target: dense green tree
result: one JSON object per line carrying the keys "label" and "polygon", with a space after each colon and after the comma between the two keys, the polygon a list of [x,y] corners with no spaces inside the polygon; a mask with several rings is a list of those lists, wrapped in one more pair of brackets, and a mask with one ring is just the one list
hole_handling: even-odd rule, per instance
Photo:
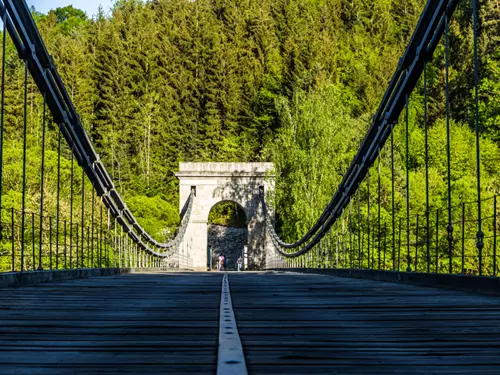
{"label": "dense green tree", "polygon": [[[144,227],[163,241],[179,221],[177,184],[174,174],[180,161],[275,161],[278,176],[275,202],[283,236],[292,241],[309,229],[330,199],[358,147],[424,7],[426,0],[165,0],[119,0],[108,16],[101,11],[90,20],[84,12],[69,5],[43,14],[33,11],[35,20],[90,137],[116,185]],[[450,24],[450,77],[453,204],[475,199],[474,88],[471,4],[462,0]],[[499,0],[481,0],[479,25],[480,121],[485,197],[499,192],[500,93]],[[24,66],[9,40],[6,57],[5,162],[4,202],[6,208],[20,208],[23,112]],[[443,208],[447,203],[445,148],[444,46],[441,42],[428,69],[431,209]],[[409,171],[412,214],[421,213],[424,209],[424,136],[422,86],[421,81],[411,98]],[[32,81],[28,80],[28,142],[30,149],[28,168],[28,208],[36,212],[40,186],[42,99]],[[53,216],[55,208],[58,128],[48,119],[47,179],[44,212]],[[404,128],[399,124],[394,132],[396,167],[396,214],[406,213]],[[388,219],[391,209],[390,152],[381,150],[382,219]],[[71,164],[70,151],[63,143],[62,174],[62,216],[68,219]],[[74,193],[81,194],[81,171],[75,166]],[[368,191],[364,183],[359,194],[366,200]],[[81,200],[74,200],[74,212],[81,210]],[[216,212],[219,223],[225,211]]]}

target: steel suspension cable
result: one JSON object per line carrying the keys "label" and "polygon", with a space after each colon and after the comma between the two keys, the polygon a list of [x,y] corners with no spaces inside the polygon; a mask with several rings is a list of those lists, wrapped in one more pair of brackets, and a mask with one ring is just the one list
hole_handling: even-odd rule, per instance
{"label": "steel suspension cable", "polygon": [[406,271],[409,272],[411,271],[410,243],[410,192],[409,169],[409,96],[410,95],[406,94],[405,117],[405,173],[406,179],[405,183],[406,201],[406,234],[407,256],[407,267]]}
{"label": "steel suspension cable", "polygon": [[[56,269],[59,269],[59,257],[60,223],[60,195],[61,173],[61,131],[58,127],[57,148],[57,177],[56,200]],[[66,254],[64,251],[64,268],[66,268]],[[66,236],[64,233],[64,239]],[[64,247],[65,250],[65,244]]]}
{"label": "steel suspension cable", "polygon": [[[344,211],[355,191],[368,172],[369,168],[377,158],[376,150],[383,146],[392,131],[392,124],[404,107],[404,99],[413,89],[422,71],[422,55],[431,54],[437,45],[436,41],[443,32],[442,13],[452,12],[458,1],[452,0],[440,0],[427,3],[407,49],[391,81],[367,134],[336,192],[320,217],[308,232],[299,240],[290,244],[281,241],[278,236],[274,236],[274,240],[280,247],[290,249],[303,246],[299,253],[306,252],[317,244]],[[99,159],[78,118],[76,111],[39,35],[33,20],[24,1],[2,0],[5,5],[0,11],[8,10],[12,20],[7,22],[8,32],[16,38],[14,42],[20,54],[32,62],[29,66],[36,83],[42,93],[50,92],[49,107],[65,138],[71,146],[72,153],[79,164],[83,167],[112,216],[119,218],[120,224],[126,226],[128,236],[144,249],[145,245],[139,237],[145,238],[146,242],[160,248],[168,248],[168,244],[160,244],[142,229],[125,205],[115,188],[106,170]],[[130,225],[121,220],[123,214]],[[47,69],[45,74],[39,74],[43,69]],[[132,227],[138,232],[139,236],[134,232]]]}
{"label": "steel suspension cable", "polygon": [[452,210],[452,198],[451,175],[451,142],[450,119],[449,78],[449,17],[447,13],[445,15],[445,96],[446,118],[446,145],[447,167],[447,200],[448,224],[446,229],[447,231],[448,251],[449,263],[449,273],[452,274],[452,261],[453,239]]}
{"label": "steel suspension cable", "polygon": [[[0,213],[2,212],[3,206],[3,198],[2,200],[3,192],[3,154],[4,132],[5,101],[5,78],[6,56],[6,40],[7,36],[6,25],[7,13],[5,12],[3,16],[2,54],[2,58],[1,91],[1,99],[0,128]],[[3,237],[3,225],[1,215],[0,216],[0,241]],[[11,228],[12,236],[14,235],[14,228]]]}
{"label": "steel suspension cable", "polygon": [[[42,242],[43,232],[44,198],[45,160],[45,143],[46,121],[46,97],[44,93],[43,115],[42,122],[42,155],[41,159],[40,194],[40,202],[39,233],[39,262],[38,269],[42,271]],[[34,237],[33,239],[32,239],[34,244]]]}
{"label": "steel suspension cable", "polygon": [[[482,253],[484,245],[484,234],[482,230],[482,217],[481,194],[481,182],[480,137],[479,110],[479,76],[478,47],[477,43],[478,33],[478,11],[477,9],[478,5],[477,0],[472,0],[473,4],[473,28],[474,62],[474,90],[475,112],[475,116],[474,120],[475,124],[476,146],[476,162],[477,184],[477,206],[478,212],[477,217],[478,222],[477,239],[476,246],[478,250],[479,262],[479,274],[482,275]],[[495,272],[496,270],[496,256],[495,258]],[[495,221],[494,226],[496,231],[496,223]],[[495,215],[496,213],[496,204],[495,206]]]}
{"label": "steel suspension cable", "polygon": [[[395,254],[395,185],[394,162],[394,135],[392,130],[391,133],[390,141],[391,157],[391,195],[392,231],[392,261],[393,269],[395,269],[395,263],[396,259]],[[394,126],[394,124],[391,124],[392,129]]]}
{"label": "steel suspension cable", "polygon": [[22,191],[21,214],[21,271],[24,271],[25,255],[25,221],[26,199],[26,172],[27,140],[27,95],[28,90],[27,86],[28,74],[28,64],[25,60],[24,79],[24,105],[23,114],[23,158],[22,181]]}
{"label": "steel suspension cable", "polygon": [[429,156],[428,133],[428,103],[427,80],[427,62],[425,62],[424,69],[424,85],[423,89],[424,93],[424,131],[425,153],[425,206],[426,208],[425,212],[426,222],[426,253],[427,273],[430,273],[430,256],[430,220],[429,197]]}
{"label": "steel suspension cable", "polygon": [[[72,102],[37,29],[28,7],[24,1],[0,0],[0,15],[4,21],[4,30],[8,31],[20,56],[24,59],[26,67],[30,72],[41,93],[47,96],[47,103],[61,134],[69,144],[73,156],[85,171],[97,193],[113,217],[120,218],[120,225],[126,225],[126,232],[139,245],[141,249],[154,254],[154,250],[149,249],[147,244],[160,249],[170,249],[170,253],[179,243],[179,239],[164,243],[160,243],[152,238],[138,223],[136,219],[128,209],[115,188],[107,172],[94,149],[80,121]],[[77,244],[77,264],[80,264],[79,254],[85,241],[84,226],[80,235],[82,242]],[[70,251],[72,257],[74,224],[71,211],[70,224]],[[22,233],[24,233],[24,214],[25,207],[23,207]],[[58,228],[60,220],[56,219]],[[124,222],[123,217],[129,222]],[[73,265],[72,259],[69,264]],[[142,237],[146,243],[142,242]]]}
{"label": "steel suspension cable", "polygon": [[85,172],[84,168],[82,168],[82,172],[81,199],[81,206],[82,204],[81,211],[81,261],[82,269],[84,266],[84,242],[85,234]]}
{"label": "steel suspension cable", "polygon": [[[407,105],[408,93],[412,91],[424,68],[424,64],[428,56],[432,55],[445,28],[446,16],[454,11],[458,1],[454,0],[448,1],[442,0],[440,1],[428,1],[408,47],[399,65],[379,108],[372,124],[367,134],[331,202],[327,207],[328,212],[326,218],[322,215],[313,228],[320,227],[307,244],[303,245],[301,249],[291,253],[283,251],[283,255],[295,257],[307,251],[319,242],[349,202],[350,197],[354,192],[356,183],[369,173],[369,168],[377,158],[377,149],[385,143],[393,128],[390,124],[394,123],[402,109]],[[296,243],[288,244],[281,241],[277,235],[273,232],[273,242],[284,249],[298,247]],[[409,258],[409,215],[407,215],[407,258]],[[410,259],[407,259],[410,270]]]}

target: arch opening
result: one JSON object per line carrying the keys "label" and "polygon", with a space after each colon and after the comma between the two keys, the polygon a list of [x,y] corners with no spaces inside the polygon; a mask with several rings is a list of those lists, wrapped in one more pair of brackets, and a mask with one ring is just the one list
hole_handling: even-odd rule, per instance
{"label": "arch opening", "polygon": [[225,266],[226,270],[237,270],[237,261],[238,257],[244,258],[244,249],[247,244],[248,238],[248,226],[247,215],[243,207],[239,204],[233,201],[220,201],[211,208],[208,219],[207,234],[208,251],[207,258],[210,262],[207,262],[207,269],[217,270],[216,269],[218,255],[224,255],[226,260]]}

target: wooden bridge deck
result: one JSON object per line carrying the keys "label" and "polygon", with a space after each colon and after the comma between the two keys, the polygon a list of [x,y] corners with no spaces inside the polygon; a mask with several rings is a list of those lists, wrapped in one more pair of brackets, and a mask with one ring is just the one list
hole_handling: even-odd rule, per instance
{"label": "wooden bridge deck", "polygon": [[[234,311],[249,374],[309,373],[340,374],[458,374],[500,374],[500,298],[453,291],[371,281],[310,275],[275,273],[229,273],[229,280]],[[151,374],[216,373],[222,273],[159,274],[137,274],[42,284],[32,287],[0,289],[0,374],[65,374],[146,373]]]}

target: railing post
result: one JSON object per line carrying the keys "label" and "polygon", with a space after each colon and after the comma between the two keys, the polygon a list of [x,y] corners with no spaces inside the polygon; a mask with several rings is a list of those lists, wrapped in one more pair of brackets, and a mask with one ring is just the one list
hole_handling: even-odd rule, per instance
{"label": "railing post", "polygon": [[[34,272],[37,268],[36,261],[35,240],[35,216],[33,212],[31,214],[31,229],[32,251],[33,261],[32,265]],[[41,264],[41,259],[40,262]]]}
{"label": "railing post", "polygon": [[[120,237],[117,237],[118,256],[118,264],[119,268],[122,268],[122,247],[121,249],[122,236],[118,236]],[[121,226],[120,227],[121,229]]]}
{"label": "railing post", "polygon": [[383,270],[387,269],[386,268],[386,260],[387,242],[387,223],[385,220],[384,225],[384,247],[383,264]]}
{"label": "railing post", "polygon": [[79,267],[79,231],[79,225],[80,224],[76,223],[76,246],[75,250],[76,254],[76,269],[80,268]]}
{"label": "railing post", "polygon": [[400,271],[401,263],[401,241],[402,223],[402,219],[400,216],[399,220],[399,224],[398,241],[398,265],[397,269],[398,273]]}
{"label": "railing post", "polygon": [[496,194],[493,198],[493,276],[497,276],[497,197]]}
{"label": "railing post", "polygon": [[337,231],[336,242],[336,249],[335,247],[336,255],[336,267],[338,270],[339,266],[339,238],[338,233]]}
{"label": "railing post", "polygon": [[66,243],[67,227],[67,222],[68,221],[64,220],[64,269],[67,269],[67,247]]}
{"label": "railing post", "polygon": [[81,206],[82,204],[81,211],[81,263],[81,267],[85,269],[85,265],[84,261],[85,257],[84,253],[85,235],[85,170],[82,165],[82,176],[81,197],[81,201],[82,199]]}
{"label": "railing post", "polygon": [[99,268],[101,268],[103,267],[102,258],[102,254],[103,248],[102,250],[103,234],[103,226],[102,222],[103,214],[103,203],[101,198],[100,207],[100,226],[98,229],[99,232],[98,237],[99,257]]}
{"label": "railing post", "polygon": [[359,184],[357,190],[358,201],[357,210],[357,233],[358,239],[357,243],[358,250],[357,255],[358,265],[358,269],[362,268],[361,267],[360,265],[361,253],[361,216],[360,209],[361,205],[360,190],[360,185],[362,184]]}
{"label": "railing post", "polygon": [[11,257],[12,266],[11,268],[13,273],[15,270],[15,214],[14,207],[12,207],[11,210]]}
{"label": "railing post", "polygon": [[465,203],[462,203],[461,207],[462,207],[461,228],[461,242],[462,246],[461,253],[461,258],[462,274],[465,274],[465,221]]}
{"label": "railing post", "polygon": [[436,273],[439,273],[439,209],[437,209],[436,212],[436,242],[435,244],[436,252],[435,256],[436,260]]}
{"label": "railing post", "polygon": [[377,173],[378,177],[377,208],[377,239],[378,261],[378,270],[381,271],[381,150],[379,145],[378,150],[378,164]]}
{"label": "railing post", "polygon": [[370,269],[371,267],[371,257],[370,253],[371,239],[371,216],[370,183],[370,171],[368,168],[367,177],[367,192],[368,196],[367,209],[367,268]]}
{"label": "railing post", "polygon": [[69,257],[70,259],[69,264],[69,268],[72,269],[73,267],[72,259],[73,257],[73,195],[74,167],[74,160],[73,147],[71,147],[71,162],[70,185],[70,201],[69,224],[69,250],[70,254]]}
{"label": "railing post", "polygon": [[363,268],[362,259],[363,250],[364,242],[364,232],[362,226],[360,228],[360,246],[358,254],[358,269],[362,269]]}
{"label": "railing post", "polygon": [[415,244],[415,258],[414,271],[417,272],[418,272],[418,256],[419,238],[419,214],[417,214],[416,219],[416,225]]}
{"label": "railing post", "polygon": [[[87,241],[87,253],[89,252],[90,248],[91,237],[90,236],[90,227],[87,226],[87,237],[86,235]],[[91,263],[89,263],[89,260],[92,255],[91,255],[84,258],[82,255],[82,259],[86,259],[87,261],[87,266],[86,268],[92,268],[91,265]],[[85,263],[84,266],[85,267]]]}
{"label": "railing post", "polygon": [[[61,131],[58,125],[57,154],[57,174],[58,174],[57,178],[56,201],[56,269],[59,269],[59,239],[60,231],[59,233],[60,219],[60,190],[61,168]],[[66,268],[66,254],[64,251],[64,268]],[[64,249],[66,248],[64,244]],[[66,238],[64,233],[65,240]]]}
{"label": "railing post", "polygon": [[91,242],[90,250],[91,254],[91,268],[94,268],[94,248],[95,238],[94,229],[95,209],[95,189],[93,186],[92,189],[91,210],[91,236],[90,234]]}
{"label": "railing post", "polygon": [[320,240],[319,243],[318,251],[319,255],[319,261],[318,268],[323,268],[323,259],[322,244],[322,240]]}
{"label": "railing post", "polygon": [[52,270],[53,263],[52,246],[52,218],[50,215],[49,220],[49,260],[49,269]]}

